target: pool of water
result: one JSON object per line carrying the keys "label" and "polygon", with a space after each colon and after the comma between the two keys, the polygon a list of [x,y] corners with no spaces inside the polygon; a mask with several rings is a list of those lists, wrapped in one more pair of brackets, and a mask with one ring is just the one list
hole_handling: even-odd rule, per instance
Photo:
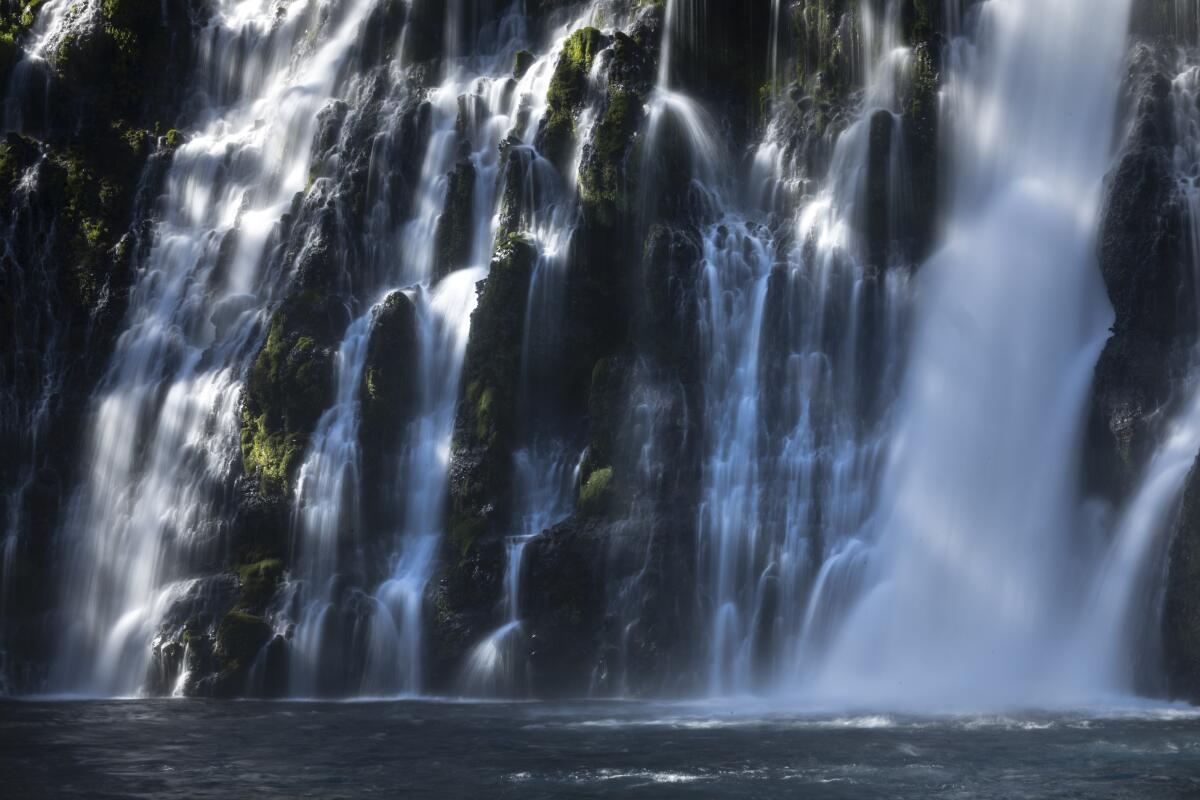
{"label": "pool of water", "polygon": [[1200,798],[1200,711],[1175,707],[1083,713],[1043,712],[941,716],[915,716],[875,713],[827,714],[780,711],[756,703],[688,704],[617,702],[560,703],[370,702],[233,702],[164,700],[0,701],[0,797],[319,797],[558,798],[562,797],[1043,798]]}

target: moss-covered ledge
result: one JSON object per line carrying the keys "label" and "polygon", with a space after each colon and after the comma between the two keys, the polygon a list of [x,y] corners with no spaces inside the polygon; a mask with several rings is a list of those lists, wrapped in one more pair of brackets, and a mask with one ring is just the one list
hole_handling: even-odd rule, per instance
{"label": "moss-covered ledge", "polygon": [[522,338],[529,286],[537,253],[534,243],[519,235],[511,234],[498,244],[488,277],[480,285],[478,303],[472,317],[461,382],[462,390],[456,419],[452,452],[449,523],[450,539],[457,553],[467,553],[478,537],[503,525],[506,518],[511,475],[510,462],[516,431]]}
{"label": "moss-covered ledge", "polygon": [[547,107],[537,137],[537,147],[542,154],[562,169],[576,138],[576,120],[586,98],[588,79],[598,53],[607,46],[608,38],[596,28],[586,27],[573,32],[564,44],[551,79],[547,95]]}
{"label": "moss-covered ledge", "polygon": [[265,340],[247,376],[241,412],[241,450],[245,472],[255,477],[263,495],[290,495],[295,472],[303,456],[310,435],[322,413],[332,402],[334,389],[332,372],[336,337],[333,311],[324,295],[311,291],[302,291],[286,300],[272,317]]}

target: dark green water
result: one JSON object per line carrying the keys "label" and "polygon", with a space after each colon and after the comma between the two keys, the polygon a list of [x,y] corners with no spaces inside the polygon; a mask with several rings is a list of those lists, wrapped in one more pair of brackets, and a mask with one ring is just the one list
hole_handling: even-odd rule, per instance
{"label": "dark green water", "polygon": [[1200,798],[1200,714],[1175,708],[1091,714],[1025,714],[930,717],[866,714],[812,716],[730,704],[716,706],[601,702],[576,704],[388,702],[360,703],[290,703],[139,700],[127,701],[0,702],[0,797],[256,797],[557,798],[562,797],[729,798]]}

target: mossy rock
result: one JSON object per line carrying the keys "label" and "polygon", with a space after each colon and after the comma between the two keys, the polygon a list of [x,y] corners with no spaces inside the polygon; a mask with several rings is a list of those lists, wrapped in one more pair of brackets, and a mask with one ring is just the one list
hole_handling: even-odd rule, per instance
{"label": "mossy rock", "polygon": [[580,185],[584,201],[599,206],[597,213],[604,215],[607,221],[614,221],[615,215],[628,212],[630,192],[626,184],[625,162],[644,117],[643,100],[633,92],[621,87],[614,87],[609,90],[604,114],[596,128],[593,138],[584,157],[580,174]]}
{"label": "mossy rock", "polygon": [[513,77],[520,81],[537,60],[534,54],[528,50],[522,49],[517,52],[514,57]]}
{"label": "mossy rock", "polygon": [[435,280],[440,279],[451,272],[468,267],[474,243],[474,203],[476,176],[475,165],[467,158],[462,158],[447,176],[447,189],[442,213],[438,220],[435,233],[435,251],[434,264]]}
{"label": "mossy rock", "polygon": [[397,510],[395,489],[399,467],[396,457],[403,435],[416,411],[420,390],[418,369],[417,312],[412,302],[404,292],[392,292],[376,309],[369,336],[360,390],[361,406],[360,436],[363,474],[368,478],[363,482],[362,497],[365,531],[384,531],[393,528]]}
{"label": "mossy rock", "polygon": [[360,393],[363,405],[363,437],[366,442],[392,437],[412,412],[418,388],[414,373],[417,343],[417,325],[416,310],[412,302],[404,292],[396,291],[388,295],[376,311],[369,338]]}
{"label": "mossy rock", "polygon": [[613,468],[609,466],[593,470],[579,491],[579,508],[584,514],[599,515],[604,513],[611,507],[613,491]]}
{"label": "mossy rock", "polygon": [[324,410],[331,404],[333,397],[332,365],[334,337],[329,312],[322,297],[312,292],[303,292],[286,301],[273,316],[266,338],[251,368],[246,384],[242,413],[241,447],[245,472],[257,476],[263,493],[290,494],[292,479],[307,446],[308,438]]}
{"label": "mossy rock", "polygon": [[243,603],[246,607],[254,609],[264,609],[275,595],[284,571],[283,561],[277,558],[267,558],[256,562],[238,565],[236,569]]}
{"label": "mossy rock", "polygon": [[563,169],[576,135],[575,122],[586,96],[589,75],[597,54],[607,45],[608,39],[597,28],[587,27],[573,32],[564,43],[547,91],[547,108],[538,133],[538,149],[547,158]]}
{"label": "mossy rock", "polygon": [[488,277],[480,284],[478,305],[472,315],[471,331],[465,356],[462,380],[463,389],[456,416],[451,472],[449,528],[453,545],[461,552],[469,551],[479,536],[505,523],[511,483],[511,455],[517,427],[517,402],[521,365],[521,349],[528,293],[537,251],[530,241],[518,235],[508,235],[497,247]]}
{"label": "mossy rock", "polygon": [[217,630],[217,651],[226,664],[235,668],[249,668],[259,652],[271,637],[272,629],[266,619],[243,610],[236,609],[229,612],[221,621]]}
{"label": "mossy rock", "polygon": [[852,89],[856,55],[861,45],[861,34],[856,16],[845,0],[804,0],[792,5],[793,48],[800,56],[797,61],[797,79],[799,84],[821,102],[843,103]]}

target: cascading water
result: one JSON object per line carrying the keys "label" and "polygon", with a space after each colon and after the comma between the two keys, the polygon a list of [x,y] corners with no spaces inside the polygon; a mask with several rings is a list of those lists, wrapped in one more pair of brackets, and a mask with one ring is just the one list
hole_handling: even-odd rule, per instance
{"label": "cascading water", "polygon": [[[56,397],[62,390],[62,373],[60,341],[66,334],[63,320],[58,319],[51,299],[56,293],[43,246],[45,231],[38,230],[33,221],[26,218],[37,190],[43,165],[39,162],[24,172],[15,188],[11,217],[3,222],[4,259],[19,266],[14,293],[28,313],[33,324],[27,329],[14,320],[5,337],[11,350],[0,363],[0,439],[13,458],[0,470],[0,504],[4,522],[3,535],[0,539],[0,621],[4,618],[17,567],[21,544],[29,525],[25,501],[36,480],[36,466],[51,415],[55,412]],[[21,382],[19,376],[36,376],[34,381]]]}
{"label": "cascading water", "polygon": [[435,287],[430,298],[418,305],[421,396],[416,417],[409,427],[401,457],[401,469],[407,497],[405,518],[391,560],[389,577],[375,590],[362,691],[371,694],[417,693],[421,690],[423,645],[422,618],[425,587],[429,580],[441,532],[449,450],[461,368],[475,295],[475,283],[484,277],[484,269],[477,267],[453,273]]}
{"label": "cascading water", "polygon": [[[1110,318],[1092,252],[1102,178],[1106,168],[1129,5],[1119,2],[988,2],[976,9],[978,58],[962,77],[964,106],[951,110],[955,177],[944,246],[921,270],[916,311],[917,325],[874,528],[878,537],[863,596],[846,616],[814,684],[819,695],[837,702],[911,704],[1062,702],[1066,687],[1047,683],[1080,602],[1081,574],[1073,555],[1071,531],[1078,529],[1074,475],[1087,393]],[[1087,41],[1065,42],[1052,31],[1088,29]]]}
{"label": "cascading water", "polygon": [[[197,77],[169,137],[147,116],[126,132],[146,173],[132,215],[133,290],[106,370],[79,376],[65,360],[80,336],[41,252],[54,253],[51,171],[88,181],[57,126],[70,95],[61,46],[107,29],[110,4],[48,0],[16,27],[4,112],[5,146],[22,149],[3,221],[0,302],[20,307],[1,366],[0,439],[19,454],[0,470],[0,637],[50,620],[37,598],[17,596],[37,509],[61,485],[74,490],[53,549],[63,553],[49,688],[69,692],[396,697],[447,689],[471,696],[529,697],[542,691],[770,693],[821,705],[931,708],[1088,702],[1134,692],[1156,635],[1169,540],[1200,439],[1195,348],[1169,352],[1169,398],[1138,433],[1142,473],[1084,499],[1079,455],[1110,315],[1093,252],[1132,0],[950,0],[937,4],[758,0],[742,18],[701,0],[598,0],[589,3],[210,0],[208,13],[163,20],[162,30],[194,35]],[[1198,73],[1180,48],[1170,97],[1176,200],[1188,219],[1179,250],[1200,254]],[[41,467],[50,436],[84,423],[78,476]],[[1196,27],[1194,3],[1160,3],[1145,29]],[[87,416],[58,427],[63,395],[84,382],[93,393]],[[1200,318],[1194,263],[1175,304]],[[10,647],[0,639],[0,691]]]}
{"label": "cascading water", "polygon": [[[786,119],[773,124],[757,151],[746,195],[769,203],[754,216],[728,210],[704,231],[700,331],[705,360],[706,455],[699,517],[700,607],[709,620],[707,688],[717,694],[791,681],[828,634],[832,617],[853,593],[864,549],[856,534],[868,516],[882,446],[889,385],[897,373],[909,283],[903,267],[891,264],[886,240],[869,247],[871,190],[885,164],[883,218],[894,225],[905,198],[906,177],[900,168],[903,147],[899,106],[909,90],[910,52],[895,39],[899,4],[889,2],[883,19],[876,20],[872,4],[863,4],[864,74],[871,76],[856,121],[838,137],[825,188],[812,197],[795,198],[791,188],[804,183],[803,166],[786,160],[774,137],[787,136]],[[794,215],[793,228],[773,225],[764,210]]]}
{"label": "cascading water", "polygon": [[[158,231],[130,301],[127,324],[94,407],[87,476],[73,503],[67,536],[72,551],[63,610],[67,621],[54,683],[61,688],[124,694],[136,692],[146,675],[150,652],[146,647],[166,600],[196,587],[179,581],[189,565],[210,557],[221,530],[220,495],[237,453],[239,380],[254,349],[265,309],[289,277],[265,269],[268,242],[276,223],[305,183],[318,111],[336,89],[341,71],[372,2],[361,0],[326,16],[313,6],[291,6],[280,19],[270,4],[221,3],[203,33],[200,54],[210,105],[191,139],[178,150],[169,174]],[[231,257],[221,253],[222,239],[236,229],[236,246]]]}
{"label": "cascading water", "polygon": [[324,412],[313,435],[308,454],[297,479],[295,520],[293,526],[298,539],[292,549],[300,565],[298,575],[309,582],[308,592],[317,593],[319,599],[307,605],[296,627],[295,640],[291,649],[291,691],[308,696],[316,694],[323,642],[324,616],[329,610],[336,587],[329,584],[335,580],[339,560],[339,547],[356,536],[361,529],[360,499],[361,487],[358,419],[360,415],[358,393],[365,365],[372,313],[361,315],[350,325],[336,356],[336,403]]}
{"label": "cascading water", "polygon": [[[562,180],[531,146],[544,108],[547,82],[566,32],[559,33],[549,53],[533,61],[515,86],[507,74],[526,36],[522,17],[514,11],[503,17],[493,41],[467,53],[456,39],[443,83],[431,93],[432,129],[413,203],[415,215],[400,235],[406,278],[427,287],[415,292],[419,399],[399,454],[396,490],[403,495],[387,577],[365,600],[366,612],[351,612],[363,629],[348,640],[331,633],[339,587],[332,584],[316,598],[285,597],[284,608],[302,606],[294,631],[291,692],[303,694],[352,691],[375,695],[419,692],[422,687],[424,602],[441,538],[450,446],[463,359],[477,282],[484,277],[496,234],[501,143],[503,139],[512,159],[529,153],[525,196],[531,205],[526,222],[541,251],[531,292],[546,302],[533,302],[530,309],[558,308],[562,293],[553,289],[570,234],[568,222],[560,217],[573,207],[560,201]],[[456,190],[449,175],[468,175],[472,188],[463,269],[440,279],[439,246],[449,193]],[[297,497],[324,515],[346,515],[357,499],[335,481],[319,482],[317,498]],[[551,500],[542,501],[541,477],[526,477],[531,503],[550,503],[527,511],[544,526],[563,503],[557,487]],[[316,563],[321,582],[337,581],[337,561],[329,545]],[[456,36],[462,22],[454,7],[447,8],[447,36]],[[353,470],[353,451],[345,448],[335,471]],[[321,459],[323,428],[319,428],[309,459]],[[287,631],[293,611],[282,612],[276,626]],[[357,412],[351,397],[344,407],[348,426]],[[359,377],[345,376],[352,393],[359,385]],[[360,335],[352,325],[342,348]],[[522,543],[542,528],[520,534]],[[340,652],[361,647],[364,655]],[[334,533],[345,537],[346,525]]]}
{"label": "cascading water", "polygon": [[[1173,128],[1173,176],[1184,203],[1184,220],[1187,232],[1185,282],[1191,281],[1191,296],[1181,286],[1179,304],[1187,320],[1192,343],[1173,390],[1173,407],[1160,432],[1160,443],[1131,497],[1121,511],[1091,588],[1084,620],[1077,635],[1077,657],[1096,660],[1090,671],[1091,688],[1098,694],[1120,694],[1138,686],[1138,666],[1158,650],[1157,632],[1145,623],[1161,616],[1162,576],[1169,536],[1187,479],[1200,449],[1200,353],[1195,343],[1200,341],[1200,296],[1196,295],[1200,272],[1200,164],[1200,67],[1187,67],[1172,82]],[[1177,25],[1185,23],[1181,9]]]}
{"label": "cascading water", "polygon": [[[520,598],[524,550],[532,539],[570,514],[577,482],[577,465],[572,432],[564,429],[561,413],[560,369],[565,355],[558,334],[564,322],[564,298],[568,257],[579,214],[576,197],[580,156],[591,131],[593,116],[590,103],[582,110],[577,128],[583,132],[570,159],[568,174],[564,176],[529,143],[508,154],[520,173],[520,209],[508,209],[535,243],[539,252],[531,273],[522,331],[518,404],[528,416],[520,431],[521,445],[512,455],[514,528],[506,538],[502,606],[503,623],[479,642],[467,658],[459,685],[468,695],[525,695],[533,688],[525,682]],[[553,54],[556,58],[566,35],[589,21],[585,18],[561,31]],[[595,83],[595,74],[588,76],[590,85]]]}

